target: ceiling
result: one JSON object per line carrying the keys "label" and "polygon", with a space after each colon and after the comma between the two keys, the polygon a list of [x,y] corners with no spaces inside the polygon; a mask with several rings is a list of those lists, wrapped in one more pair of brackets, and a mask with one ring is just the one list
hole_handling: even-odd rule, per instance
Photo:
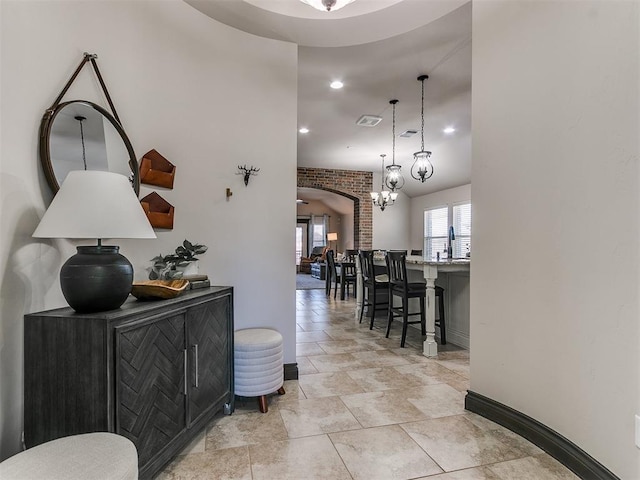
{"label": "ceiling", "polygon": [[[392,160],[392,108],[388,101],[397,98],[395,162],[401,165],[406,182],[402,192],[413,197],[469,183],[471,166],[471,3],[466,0],[356,0],[338,11],[320,12],[298,0],[184,0],[190,5],[218,21],[253,34],[298,44],[298,127],[308,127],[310,133],[298,134],[298,166],[381,172],[381,154],[386,154],[386,166]],[[421,74],[430,75],[424,84],[424,134],[425,150],[432,151],[433,175],[425,184],[411,178],[410,173],[414,152],[421,150],[421,85],[417,78]],[[356,126],[357,119],[364,114],[382,116],[383,120],[375,127]],[[337,78],[345,84],[341,90],[331,89],[328,84]],[[411,138],[400,137],[400,133],[411,129],[419,132]],[[445,127],[456,128],[453,134],[442,133]]]}

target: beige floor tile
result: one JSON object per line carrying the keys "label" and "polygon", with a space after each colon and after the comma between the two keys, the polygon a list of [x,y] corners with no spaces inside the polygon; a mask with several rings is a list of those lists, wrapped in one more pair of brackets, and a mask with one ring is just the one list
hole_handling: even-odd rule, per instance
{"label": "beige floor tile", "polygon": [[406,400],[423,412],[427,418],[435,418],[461,414],[465,413],[464,404],[464,394],[458,391],[446,384],[435,384],[404,390]]}
{"label": "beige floor tile", "polygon": [[178,457],[156,477],[156,480],[195,480],[214,479],[237,480],[252,480],[249,453],[247,446],[217,450],[212,450],[200,453]]}
{"label": "beige floor tile", "polygon": [[361,424],[365,427],[371,427],[395,424],[428,418],[424,413],[417,408],[406,399],[405,392],[401,390],[388,390],[386,391],[365,393],[361,394],[345,395],[340,397],[347,407]]}
{"label": "beige floor tile", "polygon": [[452,358],[454,359],[440,360],[436,360],[439,364],[445,367],[466,378],[470,378],[470,364],[468,359],[458,358]]}
{"label": "beige floor tile", "polygon": [[271,442],[249,447],[253,480],[272,480],[276,479],[307,480],[351,480],[351,477],[330,440],[326,435],[312,437],[298,438],[285,441]]}
{"label": "beige floor tile", "polygon": [[332,323],[330,322],[314,322],[308,321],[304,322],[298,321],[297,326],[301,328],[297,332],[323,331],[326,329],[331,327]]}
{"label": "beige floor tile", "polygon": [[285,381],[283,387],[286,393],[283,395],[276,394],[271,397],[269,405],[278,408],[282,404],[291,401],[295,401],[307,398],[304,393],[300,388],[298,380],[289,380]]}
{"label": "beige floor tile", "polygon": [[438,466],[400,427],[393,425],[382,427],[370,428],[331,434],[329,436],[352,476],[355,480],[403,480],[443,472]]}
{"label": "beige floor tile", "polygon": [[307,343],[297,343],[296,348],[296,356],[303,356],[322,355],[327,354],[317,343],[313,342]]}
{"label": "beige floor tile", "polygon": [[353,354],[354,358],[361,360],[363,362],[371,364],[374,367],[381,367],[403,365],[411,363],[407,359],[399,355],[397,355],[387,350],[369,350],[362,352],[354,352]]}
{"label": "beige floor tile", "polygon": [[297,356],[298,371],[299,375],[311,374],[318,373],[318,371],[311,361],[307,357]]}
{"label": "beige floor tile", "polygon": [[325,373],[320,373],[304,375],[300,375],[299,380],[300,387],[307,398],[312,398],[351,394],[365,392],[346,372],[327,372]]}
{"label": "beige floor tile", "polygon": [[277,407],[270,407],[267,413],[255,412],[239,415],[235,414],[228,416],[221,417],[211,425],[207,434],[206,445],[207,451],[211,450],[255,444],[263,442],[288,439],[287,432]]}
{"label": "beige floor tile", "polygon": [[296,339],[297,343],[305,343],[332,340],[332,338],[323,331],[313,331],[311,332],[300,332],[296,333]]}
{"label": "beige floor tile", "polygon": [[393,367],[380,368],[356,370],[347,372],[348,376],[352,378],[361,388],[364,392],[372,392],[397,389],[417,387],[423,384],[410,377],[401,374]]}
{"label": "beige floor tile", "polygon": [[369,346],[356,340],[352,339],[346,339],[348,340],[343,340],[324,342],[318,342],[318,345],[323,349],[325,353],[330,354],[351,353],[356,352],[360,352],[365,351],[370,349]]}
{"label": "beige floor tile", "polygon": [[327,433],[358,429],[362,428],[359,423],[338,397],[320,398],[301,400],[284,404],[280,407],[280,413],[288,433],[289,438],[307,437]]}
{"label": "beige floor tile", "polygon": [[543,451],[535,445],[522,437],[500,425],[474,413],[466,412],[465,416],[468,420],[482,429],[490,431],[498,438],[507,443],[513,444],[517,448],[523,451],[526,456],[534,456],[543,453]]}
{"label": "beige floor tile", "polygon": [[455,382],[466,379],[433,361],[429,362],[414,363],[407,365],[393,367],[398,373],[423,385],[431,385],[441,383],[447,383],[451,381]]}
{"label": "beige floor tile", "polygon": [[489,466],[489,469],[496,473],[500,480],[509,480],[513,479],[524,480],[576,480],[579,478],[565,467],[547,454],[542,454],[535,456],[499,463]]}
{"label": "beige floor tile", "polygon": [[[453,472],[436,475],[428,477],[424,477],[415,480],[502,480],[493,472],[487,467],[477,467],[475,468],[460,470]],[[516,480],[515,478],[510,480]]]}
{"label": "beige floor tile", "polygon": [[486,465],[524,457],[528,455],[526,451],[517,444],[507,441],[500,435],[496,435],[494,431],[481,428],[468,420],[465,415],[459,415],[404,424],[400,426],[447,472],[461,469]]}
{"label": "beige floor tile", "polygon": [[308,357],[315,368],[320,372],[332,372],[374,367],[370,363],[355,357],[353,353],[346,353],[344,354],[335,354],[317,355]]}

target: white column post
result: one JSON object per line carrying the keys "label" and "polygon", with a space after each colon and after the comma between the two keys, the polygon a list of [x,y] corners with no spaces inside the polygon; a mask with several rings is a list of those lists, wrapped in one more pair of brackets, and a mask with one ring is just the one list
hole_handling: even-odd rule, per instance
{"label": "white column post", "polygon": [[426,339],[423,345],[423,354],[428,357],[435,357],[438,353],[438,347],[435,338],[435,279],[437,278],[438,270],[436,266],[428,265],[424,265],[423,271],[426,282]]}

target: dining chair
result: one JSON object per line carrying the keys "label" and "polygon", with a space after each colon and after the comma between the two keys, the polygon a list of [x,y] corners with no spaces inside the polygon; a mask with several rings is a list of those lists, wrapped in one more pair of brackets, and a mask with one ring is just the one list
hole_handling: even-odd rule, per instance
{"label": "dining chair", "polygon": [[[406,253],[395,251],[387,251],[385,257],[389,278],[389,288],[388,323],[386,333],[386,338],[388,338],[390,333],[392,323],[394,318],[402,317],[402,325],[401,348],[404,348],[405,344],[408,325],[420,323],[422,336],[426,336],[426,315],[425,310],[426,282],[409,281],[407,277],[406,262]],[[409,312],[409,298],[419,298],[419,311],[415,312]],[[397,295],[401,300],[401,306],[393,306],[393,300]],[[409,321],[409,317],[415,316],[420,315],[420,320],[414,321]]]}
{"label": "dining chair", "polygon": [[[362,304],[360,312],[359,321],[361,324],[365,307],[367,307],[370,318],[370,331],[373,328],[376,311],[387,311],[389,303],[388,290],[389,288],[388,275],[380,275],[376,276],[375,266],[373,260],[373,251],[369,250],[360,250],[359,255],[363,280],[363,285],[366,295],[363,295]],[[383,296],[377,292],[384,292]]]}
{"label": "dining chair", "polygon": [[337,271],[335,263],[334,251],[330,249],[326,253],[326,260],[327,264],[325,286],[325,290],[326,296],[330,296],[331,290],[331,284],[332,280],[335,284],[335,288],[334,297],[335,299],[335,293],[338,289],[338,278]]}

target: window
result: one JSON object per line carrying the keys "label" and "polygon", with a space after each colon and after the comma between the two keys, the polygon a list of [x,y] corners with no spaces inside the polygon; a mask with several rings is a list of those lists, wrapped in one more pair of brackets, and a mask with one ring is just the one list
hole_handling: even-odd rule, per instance
{"label": "window", "polygon": [[424,224],[425,230],[424,234],[425,240],[424,250],[427,259],[436,260],[438,252],[446,251],[448,228],[448,207],[441,207],[425,211],[425,219]]}
{"label": "window", "polygon": [[432,260],[436,261],[439,253],[443,258],[443,252],[447,252],[449,227],[451,224],[454,229],[455,239],[453,242],[453,258],[458,258],[465,257],[471,248],[471,203],[455,204],[451,207],[447,206],[426,210],[424,213],[424,247],[426,258]]}
{"label": "window", "polygon": [[453,206],[453,223],[456,240],[453,243],[453,257],[456,258],[465,257],[468,251],[470,253],[471,243],[471,203],[466,203]]}
{"label": "window", "polygon": [[313,224],[313,234],[312,247],[321,246],[326,246],[326,238],[324,224]]}

